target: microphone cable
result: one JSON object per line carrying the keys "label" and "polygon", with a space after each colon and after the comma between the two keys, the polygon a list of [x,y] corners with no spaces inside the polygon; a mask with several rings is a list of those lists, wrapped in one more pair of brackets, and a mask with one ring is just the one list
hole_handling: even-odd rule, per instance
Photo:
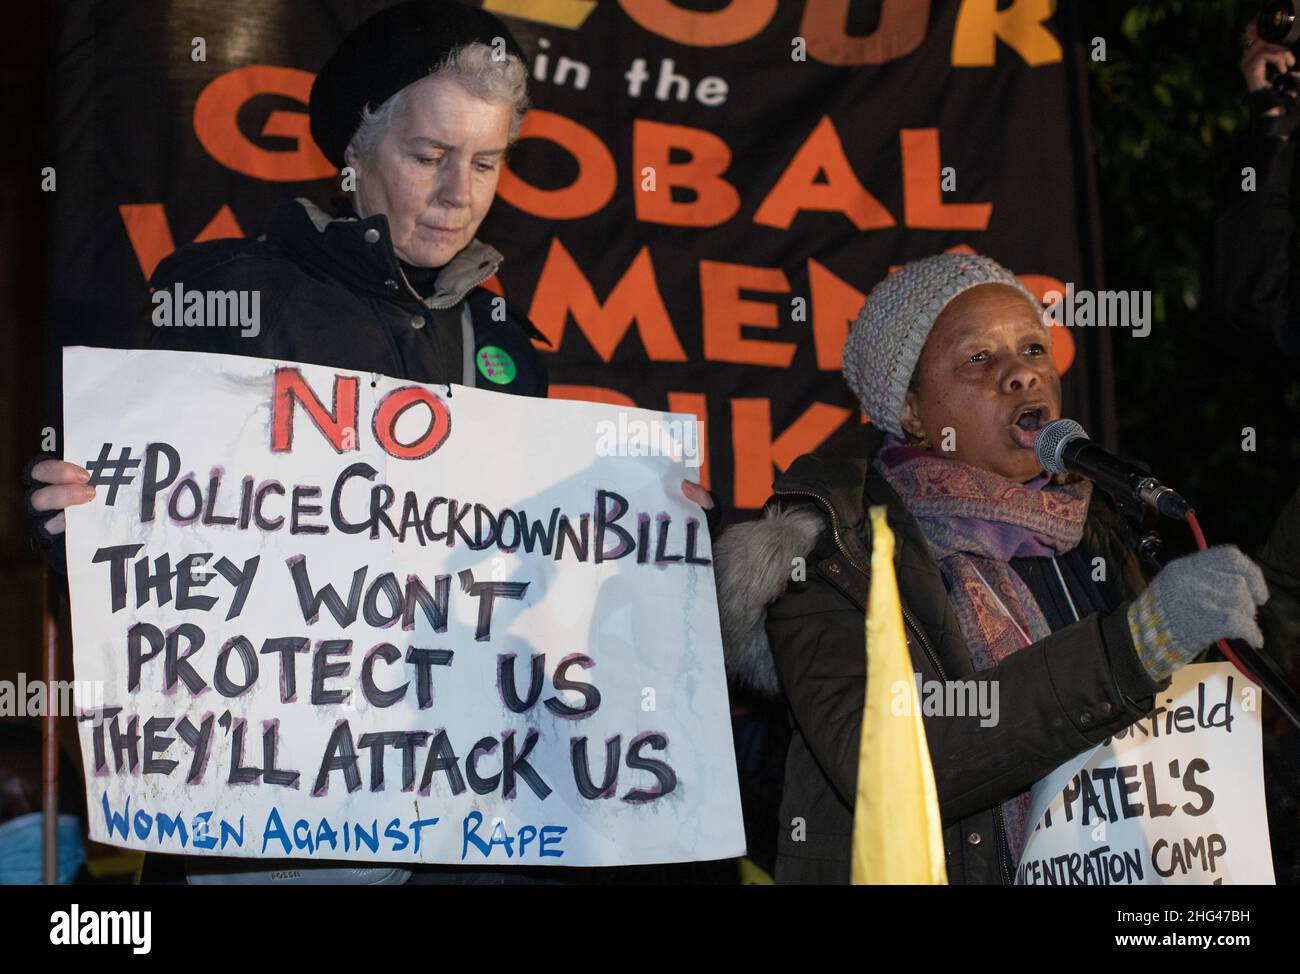
{"label": "microphone cable", "polygon": [[[1269,657],[1240,640],[1234,640],[1235,646],[1225,639],[1219,639],[1215,643],[1225,657],[1248,679],[1266,692],[1295,726],[1300,727],[1300,701],[1281,671]],[[1194,510],[1189,509],[1184,516],[1199,550],[1206,550],[1208,546]],[[1243,656],[1250,661],[1249,668],[1243,660]]]}

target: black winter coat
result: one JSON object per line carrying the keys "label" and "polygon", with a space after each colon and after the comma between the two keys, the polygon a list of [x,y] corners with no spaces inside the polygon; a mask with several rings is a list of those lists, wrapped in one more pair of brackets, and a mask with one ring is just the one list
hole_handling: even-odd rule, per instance
{"label": "black winter coat", "polygon": [[[793,726],[779,823],[777,883],[848,883],[860,730],[866,677],[863,627],[868,594],[871,543],[867,506],[884,505],[896,540],[895,563],[913,669],[925,680],[971,680],[974,666],[948,599],[942,575],[917,524],[892,488],[870,465],[884,437],[872,426],[861,426],[796,462],[776,480],[767,519],[731,529],[714,549],[724,638],[733,677],[786,698]],[[1066,761],[1149,713],[1156,693],[1169,685],[1152,681],[1139,662],[1126,621],[1127,600],[1145,585],[1142,571],[1121,535],[1118,515],[1095,493],[1080,546],[1085,558],[1104,557],[1108,570],[1100,588],[1111,613],[1090,615],[1021,650],[979,677],[998,681],[1000,721],[981,727],[979,715],[923,718],[936,781],[950,883],[1010,883],[1014,874],[1000,806]],[[780,574],[780,593],[763,614],[752,611],[773,594],[753,579],[770,563]],[[791,553],[806,557],[806,579],[790,580]],[[771,542],[772,530],[786,534],[787,543]]]}
{"label": "black winter coat", "polygon": [[[971,680],[974,666],[951,608],[942,575],[914,518],[870,462],[884,440],[879,430],[866,426],[847,430],[815,453],[801,457],[778,479],[763,519],[733,527],[713,546],[724,646],[732,680],[787,703],[792,727],[778,831],[777,882],[847,883],[866,670],[863,627],[869,584],[871,540],[867,506],[884,505],[895,540],[895,565],[912,663],[924,680]],[[1154,683],[1141,666],[1126,623],[1127,604],[1147,583],[1123,522],[1103,492],[1095,491],[1077,554],[1076,566],[1102,558],[1108,570],[1088,594],[1088,603],[1106,607],[1027,647],[978,677],[999,680],[1000,723],[982,728],[978,717],[924,716],[942,817],[950,883],[1005,883],[1014,878],[999,805],[1072,757],[1147,714],[1168,682]],[[1255,555],[1269,587],[1269,599],[1258,613],[1266,653],[1285,668],[1294,669],[1300,647],[1300,489],[1275,521],[1269,540]],[[1295,882],[1300,862],[1295,845],[1295,735],[1266,730],[1264,770],[1278,881]],[[802,580],[792,579],[792,559],[805,558]]]}
{"label": "black winter coat", "polygon": [[[496,271],[503,258],[496,250],[476,239],[438,272],[433,293],[424,299],[412,288],[392,248],[387,216],[333,219],[308,200],[287,200],[271,211],[264,235],[256,239],[215,240],[183,247],[161,262],[149,281],[154,290],[258,292],[259,316],[256,329],[227,326],[154,325],[150,330],[150,347],[170,350],[249,355],[380,374],[430,384],[456,383],[532,397],[546,397],[548,376],[530,339],[547,340],[529,321],[479,285]],[[244,861],[210,857],[146,856],[145,879],[151,882],[179,881],[181,859],[191,860],[192,870],[211,875],[254,870],[306,870],[323,865],[287,860]],[[546,871],[416,866],[417,881],[478,882],[554,881]],[[51,565],[65,572],[62,533],[48,543]],[[515,369],[503,371],[477,359],[485,348],[497,364],[507,357]],[[384,873],[389,867],[377,867],[370,874]]]}
{"label": "black winter coat", "polygon": [[[548,389],[547,373],[531,340],[549,341],[524,316],[478,285],[495,273],[503,258],[495,249],[475,239],[438,272],[433,295],[423,299],[409,284],[393,249],[386,216],[332,218],[307,199],[291,199],[278,204],[269,215],[265,233],[257,239],[223,239],[189,245],[174,252],[158,265],[149,282],[153,291],[258,292],[258,327],[150,325],[149,348],[272,358],[378,374],[430,384],[455,383],[545,399]],[[64,535],[51,536],[38,528],[34,539],[52,570],[66,574]],[[514,376],[479,361],[484,352],[498,362],[503,352],[514,366]],[[144,313],[154,323],[161,317],[152,301]]]}
{"label": "black winter coat", "polygon": [[[151,288],[259,292],[261,328],[248,338],[232,327],[153,326],[151,347],[274,358],[375,373],[426,383],[460,383],[521,395],[546,397],[546,372],[530,339],[547,340],[524,316],[478,285],[495,273],[503,258],[495,249],[475,239],[439,271],[434,294],[424,299],[410,286],[393,250],[386,216],[333,219],[305,198],[282,202],[270,214],[265,233],[257,239],[217,240],[183,247],[160,263],[150,281]],[[490,380],[476,356],[490,346],[506,354],[516,367],[510,382],[497,370]]]}
{"label": "black winter coat", "polygon": [[[1262,132],[1259,124],[1237,143],[1234,159],[1217,197],[1206,288],[1213,313],[1241,334],[1263,339],[1266,347],[1278,347],[1293,361],[1300,361],[1300,271],[1300,243],[1295,236],[1294,197],[1296,134],[1286,140]],[[1254,171],[1255,184],[1249,188],[1243,187],[1247,168]]]}

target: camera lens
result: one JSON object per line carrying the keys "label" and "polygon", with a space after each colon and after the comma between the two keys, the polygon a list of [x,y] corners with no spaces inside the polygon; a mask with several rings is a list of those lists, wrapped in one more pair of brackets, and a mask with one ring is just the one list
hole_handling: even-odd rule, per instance
{"label": "camera lens", "polygon": [[1261,10],[1256,19],[1256,26],[1261,39],[1275,44],[1292,45],[1300,38],[1300,0],[1270,0]]}

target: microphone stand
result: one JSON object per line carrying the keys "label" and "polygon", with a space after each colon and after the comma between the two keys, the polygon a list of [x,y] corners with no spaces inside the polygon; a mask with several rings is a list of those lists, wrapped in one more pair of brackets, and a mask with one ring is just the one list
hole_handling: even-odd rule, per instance
{"label": "microphone stand", "polygon": [[1233,651],[1249,671],[1247,675],[1253,678],[1274,701],[1293,725],[1300,729],[1300,696],[1287,682],[1285,674],[1272,658],[1241,640],[1234,639],[1228,641]]}

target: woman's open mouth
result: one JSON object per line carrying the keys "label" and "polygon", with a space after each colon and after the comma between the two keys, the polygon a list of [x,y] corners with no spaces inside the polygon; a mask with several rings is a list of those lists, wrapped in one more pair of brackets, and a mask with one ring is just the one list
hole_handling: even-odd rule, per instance
{"label": "woman's open mouth", "polygon": [[1011,437],[1018,446],[1027,449],[1033,449],[1039,432],[1048,421],[1048,410],[1046,405],[1038,404],[1032,404],[1021,409],[1017,414],[1015,419],[1009,428]]}

